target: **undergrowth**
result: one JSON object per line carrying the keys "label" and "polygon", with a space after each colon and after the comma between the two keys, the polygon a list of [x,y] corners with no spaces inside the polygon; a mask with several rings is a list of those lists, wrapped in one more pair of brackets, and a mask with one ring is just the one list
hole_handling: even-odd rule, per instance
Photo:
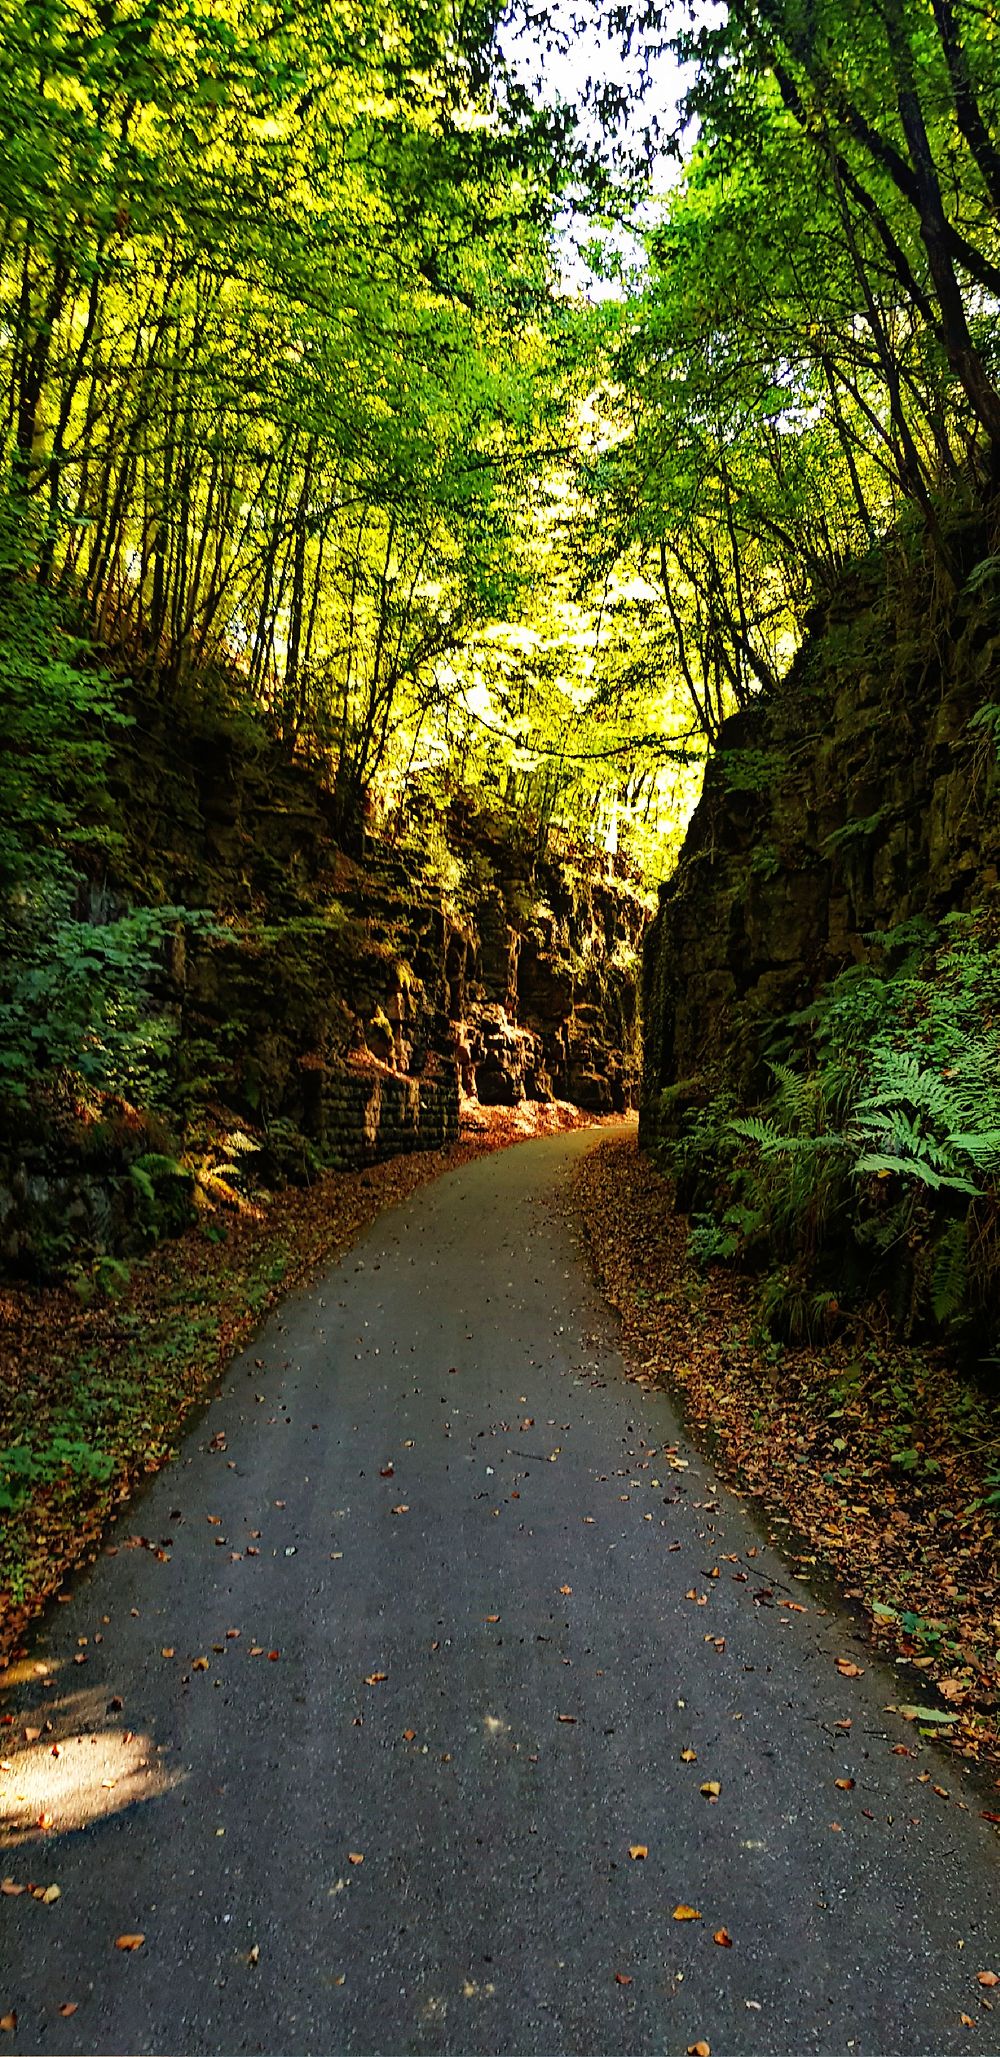
{"label": "undergrowth", "polygon": [[865,937],[869,956],[824,987],[808,1008],[772,1022],[764,1039],[763,1081],[756,1105],[740,1107],[725,1079],[687,1081],[663,1095],[659,1164],[677,1180],[681,1205],[690,1213],[690,1252],[701,1264],[733,1263],[760,1271],[759,1314],[765,1328],[795,1340],[821,1337],[850,1315],[863,1322],[874,1303],[905,1338],[928,1333],[944,1336],[985,1366],[997,1362],[1000,1339],[1000,925],[994,911],[948,914],[937,928],[922,917]]}

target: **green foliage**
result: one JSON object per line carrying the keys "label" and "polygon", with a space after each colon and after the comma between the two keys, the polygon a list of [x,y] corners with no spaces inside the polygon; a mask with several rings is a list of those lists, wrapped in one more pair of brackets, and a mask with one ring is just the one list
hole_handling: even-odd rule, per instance
{"label": "green foliage", "polygon": [[129,1177],[138,1195],[143,1226],[152,1241],[163,1235],[177,1233],[189,1225],[192,1218],[193,1178],[188,1169],[176,1158],[157,1152],[146,1152],[129,1165]]}
{"label": "green foliage", "polygon": [[114,1301],[124,1293],[131,1279],[131,1268],[127,1262],[102,1252],[87,1265],[77,1264],[71,1268],[69,1276],[70,1285],[81,1305],[89,1306],[97,1299],[104,1297]]}
{"label": "green foliage", "polygon": [[92,1086],[150,1100],[173,1032],[173,1021],[156,1005],[155,988],[166,935],[184,917],[177,909],[115,911],[81,868],[115,843],[113,804],[106,783],[113,734],[124,724],[116,689],[86,647],[71,639],[51,598],[26,580],[16,564],[9,511],[0,518],[0,537],[6,534],[9,562],[0,582],[0,1098],[24,1103],[37,1086],[69,1070]]}
{"label": "green foliage", "polygon": [[949,915],[936,932],[923,920],[871,939],[874,955],[829,984],[810,1007],[774,1025],[774,1043],[797,1059],[771,1058],[771,1090],[754,1111],[738,1114],[727,1091],[680,1119],[662,1153],[694,1215],[691,1246],[702,1261],[771,1262],[761,1295],[762,1316],[788,1336],[809,1337],[880,1286],[904,1327],[922,1319],[956,1336],[994,1325],[1000,1259],[990,1227],[1000,1173],[1000,951],[990,917]]}
{"label": "green foliage", "polygon": [[771,791],[779,783],[786,765],[781,754],[775,751],[755,748],[721,749],[715,755],[712,762],[722,769],[724,789],[727,794],[742,792],[757,794]]}
{"label": "green foliage", "polygon": [[969,731],[992,746],[996,757],[1000,760],[1000,704],[989,702],[980,707],[970,719],[968,723]]}
{"label": "green foliage", "polygon": [[155,991],[165,939],[185,915],[178,909],[136,910],[100,926],[77,918],[72,911],[75,895],[67,882],[57,882],[45,890],[23,891],[4,924],[6,958],[0,978],[0,1095],[25,1103],[35,1086],[69,1071],[99,1090],[121,1093],[134,1102],[156,1104],[166,1093],[166,1060],[176,1031],[172,1015],[156,1005]]}
{"label": "green foliage", "polygon": [[31,1499],[37,1486],[67,1480],[82,1484],[105,1481],[113,1470],[113,1460],[105,1452],[73,1436],[57,1434],[47,1441],[36,1444],[26,1440],[0,1451],[0,1513],[14,1514]]}
{"label": "green foliage", "polygon": [[825,838],[822,846],[825,852],[831,854],[835,851],[858,842],[866,841],[877,833],[885,817],[884,807],[866,818],[851,818]]}

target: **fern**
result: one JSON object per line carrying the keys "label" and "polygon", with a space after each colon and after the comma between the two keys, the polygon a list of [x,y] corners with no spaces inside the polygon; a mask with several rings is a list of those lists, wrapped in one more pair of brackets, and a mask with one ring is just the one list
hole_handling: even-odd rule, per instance
{"label": "fern", "polygon": [[934,1320],[940,1326],[962,1311],[966,1297],[968,1262],[968,1249],[965,1222],[953,1221],[948,1224],[940,1240],[935,1253],[931,1277],[931,1303]]}
{"label": "fern", "polygon": [[975,1184],[960,1175],[953,1175],[939,1172],[927,1158],[919,1156],[897,1157],[883,1152],[870,1152],[864,1154],[855,1161],[853,1169],[856,1176],[871,1175],[885,1177],[893,1174],[914,1179],[932,1190],[946,1189],[974,1195],[980,1190]]}
{"label": "fern", "polygon": [[732,1119],[728,1125],[728,1133],[735,1138],[740,1138],[754,1143],[764,1151],[781,1147],[787,1140],[774,1121],[757,1116],[745,1116]]}
{"label": "fern", "polygon": [[131,1165],[129,1174],[132,1183],[151,1211],[155,1211],[156,1201],[156,1195],[154,1185],[148,1172],[141,1163],[137,1162]]}

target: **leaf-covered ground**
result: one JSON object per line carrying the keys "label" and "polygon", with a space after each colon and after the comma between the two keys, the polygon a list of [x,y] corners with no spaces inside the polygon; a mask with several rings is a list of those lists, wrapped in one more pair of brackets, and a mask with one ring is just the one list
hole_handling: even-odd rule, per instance
{"label": "leaf-covered ground", "polygon": [[395,1158],[360,1172],[325,1174],[307,1189],[288,1189],[261,1206],[214,1216],[210,1224],[160,1246],[134,1266],[124,1291],[85,1307],[70,1288],[0,1287],[0,1484],[17,1504],[0,1512],[0,1664],[8,1661],[28,1622],[76,1565],[94,1556],[109,1518],[126,1503],[143,1479],[167,1462],[191,1413],[206,1403],[221,1372],[279,1299],[353,1241],[380,1213],[404,1200],[416,1187],[478,1154],[587,1121],[568,1104],[530,1104],[514,1110],[469,1107],[459,1141],[449,1149]]}
{"label": "leaf-covered ground", "polygon": [[874,1639],[899,1663],[898,1706],[926,1708],[923,1720],[967,1756],[1000,1761],[1000,1585],[998,1581],[997,1510],[982,1504],[1000,1462],[1000,1432],[990,1399],[941,1359],[873,1341],[791,1348],[761,1334],[754,1317],[754,1281],[718,1266],[702,1274],[688,1258],[686,1224],[673,1210],[671,1187],[630,1139],[615,1138],[588,1154],[576,1171],[575,1198],[601,1285],[623,1320],[625,1355],[640,1382],[662,1384],[678,1393],[695,1439],[710,1440],[713,1461],[732,1482],[763,1500],[799,1571],[820,1578],[829,1565],[847,1597],[865,1609]]}

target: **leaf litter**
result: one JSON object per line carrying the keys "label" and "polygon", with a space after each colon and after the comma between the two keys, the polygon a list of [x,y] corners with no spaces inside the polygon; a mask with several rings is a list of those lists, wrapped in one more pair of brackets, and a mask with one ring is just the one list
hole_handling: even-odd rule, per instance
{"label": "leaf litter", "polygon": [[[847,1337],[816,1345],[779,1347],[760,1340],[752,1279],[717,1266],[705,1276],[687,1257],[687,1222],[674,1210],[671,1184],[631,1140],[614,1137],[584,1156],[574,1172],[574,1204],[602,1290],[623,1319],[622,1349],[638,1383],[666,1386],[680,1398],[692,1436],[709,1435],[712,1466],[795,1529],[806,1579],[818,1563],[831,1568],[847,1598],[862,1603],[872,1639],[947,1703],[902,1709],[966,1757],[1000,1763],[1000,1646],[996,1618],[1000,1509],[988,1505],[990,1471],[1000,1471],[1000,1431],[987,1397],[959,1378],[941,1352],[861,1345]],[[845,1678],[859,1678],[864,1668],[845,1658],[836,1665]]]}

